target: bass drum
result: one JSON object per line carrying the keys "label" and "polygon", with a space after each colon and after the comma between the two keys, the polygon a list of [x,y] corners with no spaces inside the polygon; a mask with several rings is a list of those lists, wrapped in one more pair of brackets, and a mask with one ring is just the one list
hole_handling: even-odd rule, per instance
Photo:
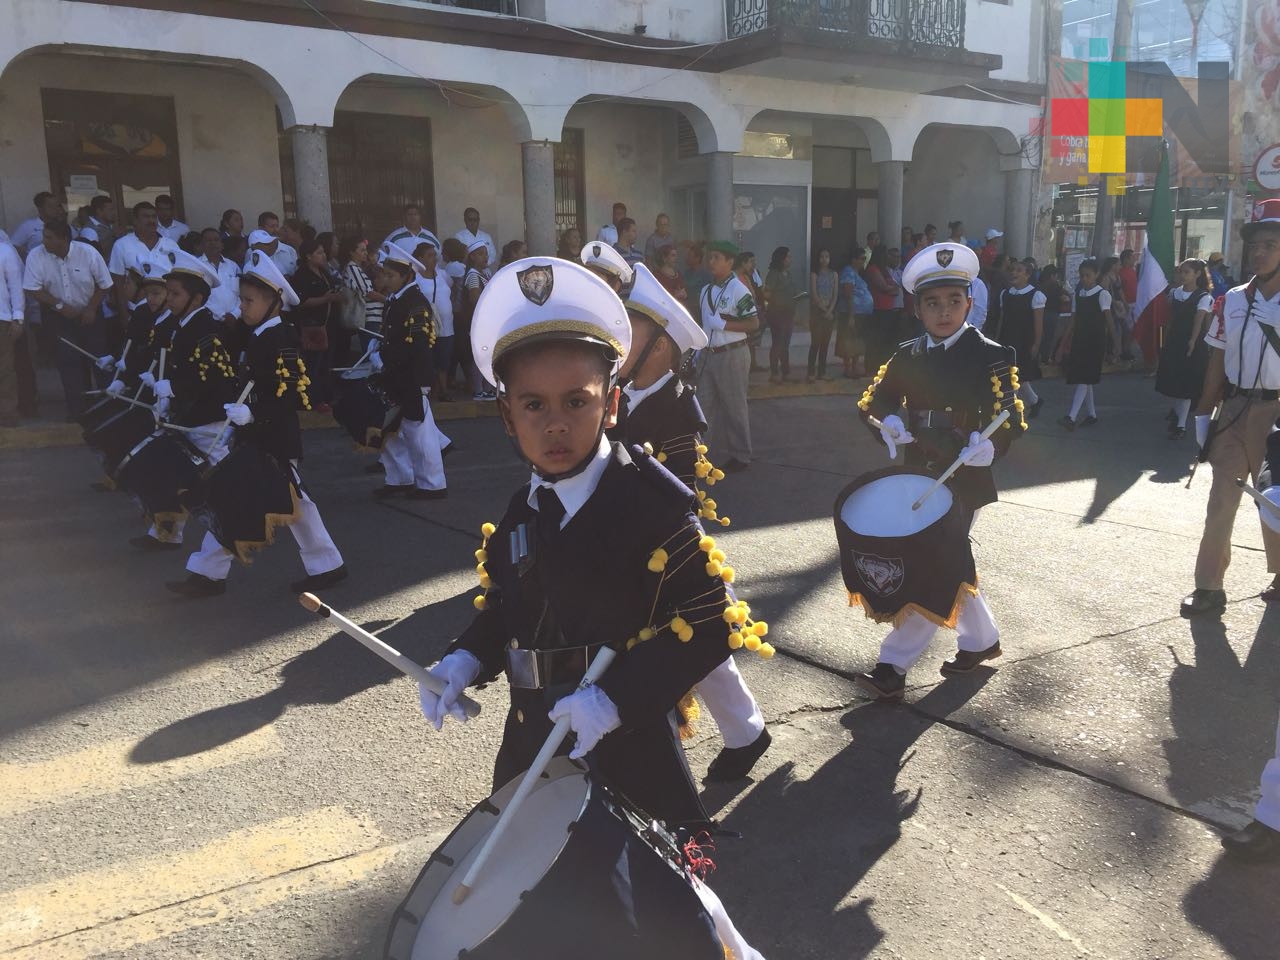
{"label": "bass drum", "polygon": [[251,564],[253,554],[273,542],[275,530],[281,525],[294,522],[298,518],[301,484],[296,471],[290,463],[282,464],[255,443],[239,443],[202,478],[202,482],[184,497],[184,504],[209,530],[221,545],[243,563]]}
{"label": "bass drum", "polygon": [[150,410],[139,407],[129,406],[107,418],[86,435],[86,441],[98,456],[104,472],[112,481],[116,480],[119,467],[135,448],[152,434],[157,428],[155,417]]}
{"label": "bass drum", "polygon": [[357,450],[364,452],[375,452],[380,451],[384,437],[393,434],[398,430],[400,421],[400,408],[390,403],[383,391],[377,386],[375,377],[348,378],[344,375],[337,383],[338,396],[333,405],[334,420],[345,429],[355,442]]}
{"label": "bass drum", "polygon": [[916,511],[911,506],[935,483],[935,478],[908,468],[892,467],[864,474],[839,493],[833,510],[843,578],[852,604],[862,606],[867,615],[878,622],[900,623],[913,611],[940,625],[954,627],[963,601],[976,592],[976,572],[969,539],[970,517],[945,485],[934,491]]}
{"label": "bass drum", "polygon": [[463,904],[454,905],[452,895],[522,779],[514,779],[473,810],[433,854],[393,919],[385,950],[387,960],[603,960],[724,960],[726,953],[711,910],[699,894],[673,839],[655,823],[650,823],[593,780],[584,767],[566,758],[555,758],[522,807]]}
{"label": "bass drum", "polygon": [[117,472],[117,482],[120,488],[131,495],[138,504],[147,520],[162,530],[173,530],[176,522],[185,518],[187,511],[182,499],[189,491],[195,489],[209,468],[209,458],[183,435],[162,430],[137,444],[121,462]]}

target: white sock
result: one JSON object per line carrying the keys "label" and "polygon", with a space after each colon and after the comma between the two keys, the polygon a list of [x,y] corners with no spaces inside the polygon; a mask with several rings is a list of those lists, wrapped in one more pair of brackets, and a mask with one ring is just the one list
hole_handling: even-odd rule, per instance
{"label": "white sock", "polygon": [[1032,385],[1028,383],[1021,384],[1019,391],[1024,401],[1033,405],[1039,402],[1039,397]]}
{"label": "white sock", "polygon": [[1079,413],[1089,387],[1083,384],[1076,386],[1069,414],[1069,419],[1076,420]]}
{"label": "white sock", "polygon": [[1185,428],[1191,405],[1191,399],[1180,399],[1175,401],[1174,409],[1176,420],[1176,426],[1180,428]]}
{"label": "white sock", "polygon": [[1096,417],[1096,410],[1094,400],[1094,386],[1088,384],[1085,402],[1085,409],[1088,417]]}

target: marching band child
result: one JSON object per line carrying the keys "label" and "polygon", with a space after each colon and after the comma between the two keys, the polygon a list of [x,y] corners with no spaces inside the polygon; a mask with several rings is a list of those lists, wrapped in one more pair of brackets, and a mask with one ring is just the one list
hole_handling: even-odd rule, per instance
{"label": "marching band child", "polygon": [[[956,500],[971,521],[975,511],[998,498],[990,466],[1026,428],[1023,402],[1015,398],[1019,382],[1013,349],[989,340],[966,321],[972,301],[967,291],[981,269],[976,253],[963,244],[948,242],[933,245],[916,254],[903,273],[903,288],[915,296],[916,310],[926,333],[904,345],[880,370],[858,404],[863,414],[880,420],[879,433],[892,455],[905,444],[905,464],[936,476],[961,457],[965,463],[948,483]],[[902,699],[906,672],[924,653],[939,625],[957,627],[959,652],[940,669],[944,676],[967,673],[982,663],[1001,656],[1000,633],[985,599],[975,583],[962,585],[949,617],[927,616],[914,607],[893,628],[883,642],[875,669],[858,676],[855,682],[882,700]],[[997,418],[1006,403],[1014,408],[1010,417],[991,439],[981,439],[980,431]],[[905,406],[907,422],[896,413]]]}
{"label": "marching band child", "polygon": [[[618,424],[609,433],[609,438],[652,449],[654,457],[698,496],[698,516],[717,522],[716,503],[700,490],[700,479],[713,484],[724,473],[712,469],[700,437],[707,424],[693,389],[677,376],[686,355],[707,345],[707,336],[687,311],[644,264],[636,264],[633,288],[625,302],[632,329],[632,347],[619,373],[624,383],[620,394]],[[743,778],[772,743],[762,713],[731,655],[698,684],[698,692],[719,727],[725,746],[709,766],[707,781],[729,781]]]}
{"label": "marching band child", "polygon": [[167,293],[165,275],[172,266],[167,255],[161,252],[149,252],[141,256],[132,269],[138,276],[137,286],[140,299],[133,304],[126,326],[126,341],[131,347],[117,367],[115,378],[107,389],[108,394],[119,395],[139,380],[157,358],[159,349],[158,338],[167,346],[168,330],[157,331],[157,326],[161,325],[170,315],[166,307]]}
{"label": "marching band child", "polygon": [[[343,559],[325,527],[316,506],[301,483],[296,464],[302,457],[301,430],[298,417],[298,407],[308,405],[306,389],[309,382],[300,356],[297,330],[281,321],[281,311],[296,306],[300,300],[275,263],[262,250],[252,250],[240,279],[240,318],[247,331],[244,351],[246,364],[245,379],[255,385],[247,403],[236,402],[223,404],[227,417],[235,426],[234,443],[257,445],[287,473],[293,489],[293,515],[286,523],[297,542],[307,577],[289,585],[294,593],[323,589],[348,577]],[[167,584],[169,589],[186,597],[203,597],[223,594],[234,554],[211,532],[206,532],[200,549],[187,560],[188,579]],[[254,503],[251,491],[245,491],[244,502]]]}

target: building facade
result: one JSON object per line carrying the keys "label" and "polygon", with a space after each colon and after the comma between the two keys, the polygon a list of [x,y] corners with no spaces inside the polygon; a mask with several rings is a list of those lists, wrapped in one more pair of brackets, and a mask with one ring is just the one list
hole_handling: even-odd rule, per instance
{"label": "building facade", "polygon": [[591,237],[620,199],[647,234],[657,212],[669,213],[678,239],[730,237],[766,256],[774,245],[791,245],[799,274],[816,246],[830,246],[838,258],[874,228],[892,245],[903,226],[963,219],[971,236],[992,225],[1005,230],[1009,252],[1030,253],[1039,181],[1034,136],[1042,112],[1047,48],[1040,0],[456,0],[0,0],[0,222],[10,226],[31,215],[30,198],[41,189],[64,190],[71,211],[99,192],[113,196],[123,217],[134,201],[169,192],[191,227],[216,225],[224,208],[239,208],[251,226],[259,210],[298,214],[316,227],[380,239],[396,223],[404,203],[420,203],[427,223],[445,236],[461,228],[463,208],[474,205],[497,242],[526,237],[533,253],[551,253],[560,232],[574,225]]}

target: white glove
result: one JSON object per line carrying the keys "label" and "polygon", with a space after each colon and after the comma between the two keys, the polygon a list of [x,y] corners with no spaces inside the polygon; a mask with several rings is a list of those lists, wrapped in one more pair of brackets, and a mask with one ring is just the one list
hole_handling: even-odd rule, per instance
{"label": "white glove", "polygon": [[153,373],[149,369],[140,374],[139,380],[146,386],[153,389],[157,381],[156,380]]}
{"label": "white glove", "polygon": [[1197,415],[1195,418],[1195,435],[1198,446],[1203,449],[1207,441],[1211,420],[1211,415]]}
{"label": "white glove", "polygon": [[441,730],[446,714],[450,714],[463,723],[469,719],[457,700],[480,673],[481,663],[475,656],[466,651],[458,650],[447,655],[428,672],[446,683],[445,692],[440,696],[420,683],[419,690],[420,705],[423,713],[437,731]]}
{"label": "white glove", "polygon": [[113,396],[118,396],[124,393],[125,385],[120,379],[113,379],[113,381],[107,386],[106,391],[107,394]]}
{"label": "white glove", "polygon": [[171,399],[174,395],[169,379],[155,381],[153,385],[153,391],[158,399]]}
{"label": "white glove", "polygon": [[553,722],[568,717],[571,729],[577,734],[576,746],[569,755],[570,759],[581,759],[595,747],[604,736],[621,725],[617,707],[609,697],[597,685],[591,685],[562,698],[553,706],[548,715]]}
{"label": "white glove", "polygon": [[97,359],[96,364],[97,368],[103,371],[112,370],[116,364],[115,358],[111,355],[103,355]]}
{"label": "white glove", "polygon": [[[1280,515],[1259,503],[1261,521],[1273,532],[1280,533]],[[1260,492],[1265,499],[1280,508],[1280,487],[1270,486]]]}
{"label": "white glove", "polygon": [[383,362],[378,351],[370,354],[368,359],[372,369],[376,372],[380,372],[383,368]]}
{"label": "white glove", "polygon": [[990,439],[983,439],[978,432],[972,432],[969,439],[969,444],[961,450],[959,457],[967,467],[988,467],[993,463],[995,456],[994,445]]}
{"label": "white glove", "polygon": [[897,446],[909,444],[914,441],[914,436],[907,430],[903,421],[896,415],[890,415],[881,420],[881,436],[887,446],[890,458],[896,458]]}
{"label": "white glove", "polygon": [[162,419],[168,417],[170,409],[170,398],[166,397],[157,399],[154,409],[157,416]]}
{"label": "white glove", "polygon": [[253,421],[253,415],[251,410],[246,404],[240,403],[227,403],[223,405],[227,418],[237,426],[244,426]]}

